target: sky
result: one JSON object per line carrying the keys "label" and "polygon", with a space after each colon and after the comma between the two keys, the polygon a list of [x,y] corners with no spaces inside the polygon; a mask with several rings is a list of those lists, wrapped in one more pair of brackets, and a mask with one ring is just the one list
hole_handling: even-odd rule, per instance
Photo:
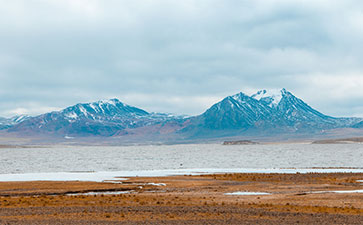
{"label": "sky", "polygon": [[240,92],[251,94],[261,89],[276,89],[285,88],[321,112],[333,116],[363,116],[363,1],[353,0],[170,0],[0,0],[0,116],[9,117],[18,114],[35,115],[63,108],[81,102],[91,102],[115,97],[126,103],[153,112],[165,112],[177,114],[196,115],[201,113],[213,104],[227,96]]}

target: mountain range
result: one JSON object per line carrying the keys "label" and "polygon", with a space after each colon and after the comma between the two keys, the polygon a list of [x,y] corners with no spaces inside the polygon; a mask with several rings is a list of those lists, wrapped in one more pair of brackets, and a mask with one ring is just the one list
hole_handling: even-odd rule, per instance
{"label": "mountain range", "polygon": [[212,106],[200,115],[190,117],[178,116],[162,113],[150,113],[142,109],[128,105],[116,99],[74,105],[59,111],[51,112],[32,117],[26,116],[19,116],[8,119],[0,117],[0,127],[2,136],[10,135],[18,137],[34,137],[62,141],[80,138],[107,138],[121,142],[183,142],[241,138],[259,138],[268,137],[272,138],[291,137],[310,137],[319,136],[345,129],[354,130],[359,133],[363,127],[363,118],[338,118],[325,115],[317,111],[285,89],[273,92],[262,90],[250,96],[241,92],[227,97]]}

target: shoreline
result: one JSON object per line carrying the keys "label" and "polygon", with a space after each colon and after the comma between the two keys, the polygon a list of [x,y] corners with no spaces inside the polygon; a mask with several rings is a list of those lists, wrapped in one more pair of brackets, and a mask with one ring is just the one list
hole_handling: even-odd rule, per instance
{"label": "shoreline", "polygon": [[259,168],[221,168],[187,169],[154,170],[117,171],[85,171],[63,172],[51,172],[29,173],[0,174],[0,182],[25,181],[86,181],[101,182],[106,180],[109,181],[119,181],[121,177],[165,177],[172,176],[195,175],[205,175],[229,173],[240,173],[271,174],[295,174],[299,173],[303,174],[310,173],[363,173],[363,168],[351,167],[313,167],[311,168],[265,168],[267,169]]}

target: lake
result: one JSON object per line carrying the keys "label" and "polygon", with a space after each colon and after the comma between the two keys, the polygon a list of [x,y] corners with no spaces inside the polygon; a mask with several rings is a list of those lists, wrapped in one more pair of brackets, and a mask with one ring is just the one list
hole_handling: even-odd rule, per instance
{"label": "lake", "polygon": [[150,172],[155,171],[172,171],[182,173],[188,171],[211,171],[222,172],[239,171],[252,172],[265,171],[273,169],[291,169],[296,168],[300,169],[322,167],[334,168],[357,169],[361,170],[363,166],[363,145],[359,144],[280,144],[258,145],[231,145],[227,146],[218,144],[189,144],[185,145],[128,146],[94,146],[90,147],[80,146],[57,146],[42,148],[32,148],[0,149],[0,174],[20,174],[55,173],[63,172],[72,173],[76,180],[79,174],[86,174],[90,172],[107,172],[113,176],[120,171],[128,171],[129,174],[138,175],[138,171]]}

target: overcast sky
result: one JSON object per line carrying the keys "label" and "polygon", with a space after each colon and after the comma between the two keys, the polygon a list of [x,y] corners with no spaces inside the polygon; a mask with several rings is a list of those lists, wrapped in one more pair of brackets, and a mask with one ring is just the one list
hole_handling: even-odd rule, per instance
{"label": "overcast sky", "polygon": [[249,94],[261,89],[274,89],[285,88],[325,114],[336,116],[363,116],[363,1],[333,0],[137,0],[0,0],[0,116],[8,117],[17,114],[27,114],[34,115],[63,108],[81,102],[88,102],[115,97],[128,104],[150,111],[195,115],[201,113],[213,104],[226,96],[242,91]]}

